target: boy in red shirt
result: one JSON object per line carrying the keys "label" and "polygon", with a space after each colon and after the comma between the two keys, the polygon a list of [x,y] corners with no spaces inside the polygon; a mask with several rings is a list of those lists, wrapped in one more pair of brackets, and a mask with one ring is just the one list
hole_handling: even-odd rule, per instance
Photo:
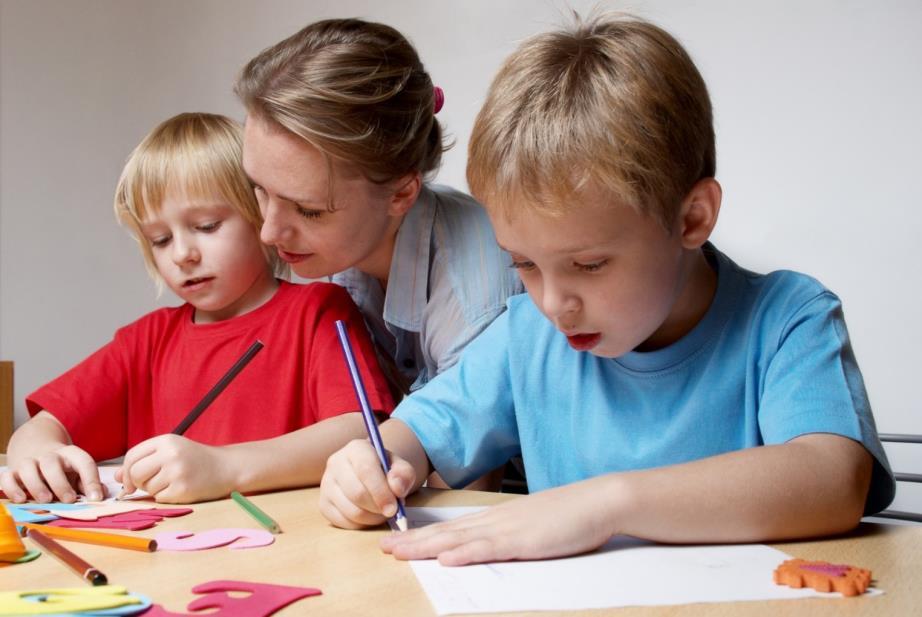
{"label": "boy in red shirt", "polygon": [[[126,455],[119,476],[127,491],[143,488],[161,502],[182,503],[223,497],[232,492],[274,489],[318,483],[327,457],[345,443],[364,434],[354,390],[337,342],[334,321],[342,318],[348,325],[373,408],[388,413],[394,406],[361,317],[345,289],[328,283],[297,285],[275,279],[276,259],[258,240],[262,219],[253,192],[240,165],[241,127],[225,117],[206,114],[180,114],[155,128],[129,157],[116,191],[115,209],[118,219],[133,231],[152,276],[187,302],[183,306],[159,309],[118,330],[113,340],[69,371],[26,397],[30,418],[11,438],[8,454],[9,470],[0,475],[0,486],[12,501],[75,501],[78,490],[95,500],[103,496],[95,461]],[[265,346],[183,435],[169,434],[257,338]]]}

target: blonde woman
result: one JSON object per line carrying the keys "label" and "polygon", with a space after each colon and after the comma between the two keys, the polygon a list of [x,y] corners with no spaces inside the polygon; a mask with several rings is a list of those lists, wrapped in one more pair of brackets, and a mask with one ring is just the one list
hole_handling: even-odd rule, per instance
{"label": "blonde woman", "polygon": [[265,220],[261,237],[300,277],[328,277],[347,288],[363,314],[395,387],[402,393],[417,390],[457,361],[460,351],[504,310],[507,297],[523,290],[508,256],[497,246],[488,218],[478,203],[466,194],[424,182],[437,170],[444,147],[441,129],[436,117],[445,97],[433,84],[411,44],[392,27],[353,19],[319,21],[260,53],[245,66],[235,88],[247,109],[243,165],[251,180]]}

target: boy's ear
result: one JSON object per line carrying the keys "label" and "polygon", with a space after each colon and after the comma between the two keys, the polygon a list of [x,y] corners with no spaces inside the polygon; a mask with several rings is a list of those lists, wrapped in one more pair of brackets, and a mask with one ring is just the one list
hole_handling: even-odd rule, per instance
{"label": "boy's ear", "polygon": [[422,183],[421,174],[418,172],[413,172],[398,179],[391,185],[394,189],[390,196],[388,212],[391,216],[403,216],[413,205],[416,201],[420,191]]}
{"label": "boy's ear", "polygon": [[720,208],[722,196],[722,188],[715,178],[705,178],[696,182],[683,201],[680,211],[680,216],[677,222],[677,228],[681,236],[683,247],[687,249],[696,249],[701,247],[708,239],[716,224]]}

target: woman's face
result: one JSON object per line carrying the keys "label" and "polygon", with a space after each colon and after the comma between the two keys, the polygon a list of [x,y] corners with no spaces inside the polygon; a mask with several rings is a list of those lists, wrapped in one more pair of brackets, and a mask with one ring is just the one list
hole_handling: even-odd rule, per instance
{"label": "woman's face", "polygon": [[[296,274],[305,278],[320,278],[354,267],[379,278],[386,278],[393,248],[394,237],[408,205],[404,204],[387,185],[376,185],[343,164],[333,163],[331,184],[329,162],[320,151],[306,141],[279,126],[251,115],[245,123],[243,155],[243,166],[253,185],[264,219],[261,240],[276,249],[281,259],[289,264]],[[329,209],[331,189],[333,209]]]}

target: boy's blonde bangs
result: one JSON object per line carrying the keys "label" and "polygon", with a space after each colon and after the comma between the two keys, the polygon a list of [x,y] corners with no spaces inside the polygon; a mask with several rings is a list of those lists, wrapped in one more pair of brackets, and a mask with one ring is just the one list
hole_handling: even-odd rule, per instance
{"label": "boy's blonde bangs", "polygon": [[[163,283],[154,263],[150,245],[141,230],[141,223],[159,212],[162,203],[169,193],[177,192],[187,198],[207,200],[218,197],[224,200],[243,216],[258,234],[263,221],[251,186],[242,168],[242,130],[240,125],[223,116],[199,113],[184,113],[169,119],[154,129],[133,151],[125,165],[116,190],[114,208],[118,221],[130,228],[141,249],[147,270],[158,284]],[[277,256],[267,248],[265,252],[268,262],[276,272],[281,272]]]}
{"label": "boy's blonde bangs", "polygon": [[612,163],[623,159],[623,154],[611,140],[595,138],[591,135],[561,135],[554,129],[558,126],[570,127],[571,123],[566,120],[559,122],[545,116],[546,121],[498,129],[497,134],[472,136],[467,175],[472,194],[489,209],[510,218],[520,209],[526,207],[550,218],[562,216],[576,206],[587,191],[600,190],[613,199],[639,209],[639,196],[625,170]]}
{"label": "boy's blonde bangs", "polygon": [[671,35],[649,23],[624,15],[606,15],[577,21],[573,27],[528,38],[503,64],[475,121],[469,146],[467,175],[472,194],[489,208],[510,215],[524,206],[551,216],[561,215],[579,203],[584,191],[598,191],[655,218],[667,229],[671,229],[684,196],[699,179],[714,176],[715,154],[710,102],[704,82],[688,55]]}

